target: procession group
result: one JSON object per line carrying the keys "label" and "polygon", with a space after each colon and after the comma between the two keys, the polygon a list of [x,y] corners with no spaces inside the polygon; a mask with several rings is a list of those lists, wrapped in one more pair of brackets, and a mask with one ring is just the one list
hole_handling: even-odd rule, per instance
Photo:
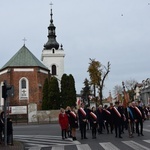
{"label": "procession group", "polygon": [[70,137],[74,140],[78,140],[76,138],[76,129],[79,128],[81,135],[81,139],[88,139],[86,135],[86,133],[87,129],[91,129],[91,134],[93,139],[95,139],[98,133],[99,134],[103,134],[105,129],[107,132],[107,134],[113,134],[114,131],[115,133],[115,137],[118,138],[122,138],[122,134],[123,134],[125,129],[126,131],[127,129],[129,137],[132,138],[134,133],[138,136],[144,136],[143,131],[143,124],[146,119],[149,119],[150,111],[149,107],[144,107],[142,106],[140,101],[136,102],[135,101],[128,103],[127,107],[125,107],[119,102],[117,100],[113,106],[113,103],[110,103],[110,106],[104,105],[104,107],[100,104],[97,108],[95,107],[90,108],[85,106],[84,102],[83,104],[82,102],[78,109],[75,109],[75,107],[66,106],[68,107],[66,109],[62,108],[61,107],[58,119],[59,117],[59,123],[61,128],[61,132],[62,138],[63,139]]}

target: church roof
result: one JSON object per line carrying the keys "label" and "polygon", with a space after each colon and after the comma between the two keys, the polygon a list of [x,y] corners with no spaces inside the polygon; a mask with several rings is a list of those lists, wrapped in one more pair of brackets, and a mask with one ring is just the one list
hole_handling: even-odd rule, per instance
{"label": "church roof", "polygon": [[1,70],[8,67],[23,67],[32,66],[36,66],[41,67],[48,70],[49,69],[33,55],[25,45],[23,45],[23,47],[9,60],[1,69]]}

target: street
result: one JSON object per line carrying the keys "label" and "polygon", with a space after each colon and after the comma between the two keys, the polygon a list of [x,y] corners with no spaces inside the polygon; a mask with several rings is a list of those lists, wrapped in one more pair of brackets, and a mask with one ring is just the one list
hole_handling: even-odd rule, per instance
{"label": "street", "polygon": [[26,125],[15,125],[13,126],[14,132],[14,139],[20,141],[24,143],[25,150],[54,150],[106,150],[127,150],[125,149],[132,150],[150,150],[150,120],[148,120],[144,122],[144,136],[140,136],[138,137],[135,133],[133,138],[129,138],[128,135],[128,131],[127,133],[126,129],[124,134],[122,134],[123,139],[117,138],[116,139],[114,134],[107,134],[104,130],[104,134],[97,135],[97,139],[92,139],[92,137],[91,130],[87,130],[87,135],[88,139],[85,139],[81,140],[80,136],[80,132],[81,131],[77,130],[77,141],[72,141],[72,139],[68,138],[64,140],[62,140],[61,136],[61,132],[59,124],[46,124]]}

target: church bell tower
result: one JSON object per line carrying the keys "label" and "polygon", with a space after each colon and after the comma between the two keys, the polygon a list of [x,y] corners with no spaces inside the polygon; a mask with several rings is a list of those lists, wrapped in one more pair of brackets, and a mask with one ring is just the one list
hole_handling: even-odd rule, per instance
{"label": "church bell tower", "polygon": [[43,48],[41,59],[45,66],[50,70],[50,74],[53,76],[54,76],[60,81],[62,76],[64,73],[64,59],[65,55],[64,53],[63,46],[59,44],[56,40],[56,35],[55,30],[56,28],[53,23],[53,16],[52,9],[51,7],[50,20],[50,25],[48,27],[48,40],[46,44],[44,44],[44,50]]}

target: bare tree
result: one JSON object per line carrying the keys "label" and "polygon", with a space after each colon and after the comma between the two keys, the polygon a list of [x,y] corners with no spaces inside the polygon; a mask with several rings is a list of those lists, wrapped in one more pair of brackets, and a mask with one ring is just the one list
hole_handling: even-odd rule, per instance
{"label": "bare tree", "polygon": [[137,81],[133,79],[130,79],[125,81],[125,87],[128,89],[126,90],[130,90],[134,89],[135,85],[136,85]]}
{"label": "bare tree", "polygon": [[137,82],[137,81],[133,79],[128,79],[130,80],[126,80],[125,83],[125,88],[126,88],[129,95],[129,99],[132,101],[134,101],[134,97],[135,93],[134,92],[134,88]]}

